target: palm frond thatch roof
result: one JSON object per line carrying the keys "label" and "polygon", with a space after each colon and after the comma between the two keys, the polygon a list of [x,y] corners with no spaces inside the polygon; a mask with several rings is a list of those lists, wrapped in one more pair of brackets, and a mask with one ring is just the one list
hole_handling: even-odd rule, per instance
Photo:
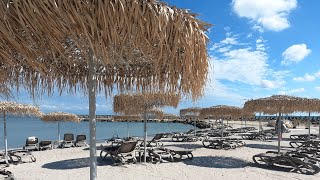
{"label": "palm frond thatch roof", "polygon": [[180,100],[180,96],[176,94],[172,94],[166,93],[165,94],[159,93],[147,93],[143,94],[124,94],[116,95],[114,98],[114,112],[129,115],[137,115],[145,113],[145,111],[151,111],[156,107],[161,107],[166,106],[177,107],[178,104]]}
{"label": "palm frond thatch roof", "polygon": [[189,108],[181,109],[180,112],[180,116],[191,115],[198,116],[201,110],[201,108],[199,107],[191,107]]}
{"label": "palm frond thatch roof", "polygon": [[253,112],[251,113],[261,112],[265,114],[278,114],[276,113],[290,114],[296,112],[320,112],[320,100],[315,98],[311,99],[299,97],[284,95],[274,95],[269,97],[252,100],[247,101],[244,106],[244,110],[247,112]]}
{"label": "palm frond thatch roof", "polygon": [[61,121],[65,121],[80,122],[80,118],[76,115],[71,113],[61,112],[52,112],[47,114],[46,114],[41,117],[41,118],[43,121],[54,122]]}
{"label": "palm frond thatch roof", "polygon": [[162,91],[179,92],[183,95],[196,99],[202,95],[208,72],[207,36],[205,34],[210,25],[197,19],[196,15],[184,10],[169,6],[156,0],[125,0],[85,1],[75,0],[63,1],[59,0],[45,1],[31,1],[23,0],[9,1],[0,2],[0,32],[0,67],[4,70],[10,70],[13,79],[27,87],[31,93],[46,91],[50,94],[56,87],[60,92],[64,91],[73,92],[77,90],[87,90],[88,54],[93,54],[96,66],[97,80],[98,80],[97,89],[101,91],[105,90],[106,94],[110,94],[115,85],[121,91],[128,91],[133,90],[157,92]]}
{"label": "palm frond thatch roof", "polygon": [[37,117],[41,117],[43,113],[40,111],[38,107],[29,105],[12,102],[3,101],[1,102],[0,103],[0,112],[3,112],[15,115],[32,115]]}
{"label": "palm frond thatch roof", "polygon": [[218,106],[214,106],[207,108],[202,108],[199,116],[202,118],[208,117],[221,118],[238,118],[242,116],[242,109],[238,107],[234,106],[220,105],[216,105]]}

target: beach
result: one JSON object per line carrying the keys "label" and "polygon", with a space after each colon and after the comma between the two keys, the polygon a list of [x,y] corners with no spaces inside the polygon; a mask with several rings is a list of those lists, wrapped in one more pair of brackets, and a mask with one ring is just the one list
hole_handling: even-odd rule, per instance
{"label": "beach", "polygon": [[[245,140],[247,146],[229,150],[216,150],[203,147],[201,141],[195,142],[173,142],[168,138],[163,139],[164,146],[172,145],[192,149],[194,157],[192,160],[187,159],[182,161],[174,162],[164,162],[156,164],[148,163],[140,163],[117,166],[112,165],[111,159],[103,161],[98,157],[98,164],[97,168],[98,172],[98,179],[155,179],[159,180],[166,179],[178,180],[197,179],[246,179],[250,180],[259,179],[301,179],[308,180],[320,178],[320,174],[312,175],[306,175],[285,171],[278,168],[274,169],[266,169],[256,166],[252,160],[252,156],[256,154],[263,153],[269,150],[277,150],[277,142],[276,137],[269,142]],[[6,169],[12,172],[17,179],[21,180],[40,179],[38,180],[49,179],[71,179],[81,180],[89,179],[89,151],[88,147],[77,147],[73,148],[57,149],[42,151],[36,151],[32,152],[37,160],[33,163],[26,163],[15,165],[11,165]],[[290,134],[305,134],[308,130],[303,127],[292,129],[290,133],[284,133],[282,144],[282,151],[290,150],[289,141]],[[312,127],[311,133],[318,133],[318,127]],[[100,152],[99,148],[100,143],[97,144],[97,157]]]}

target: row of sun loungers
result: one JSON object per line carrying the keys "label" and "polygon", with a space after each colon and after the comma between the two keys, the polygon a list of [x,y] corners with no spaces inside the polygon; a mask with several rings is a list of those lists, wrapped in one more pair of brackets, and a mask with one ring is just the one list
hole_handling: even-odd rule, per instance
{"label": "row of sun loungers", "polygon": [[280,153],[270,151],[253,156],[253,161],[257,164],[263,167],[270,167],[275,166],[285,168],[290,168],[292,172],[295,172],[303,174],[307,174],[311,175],[316,174],[320,172],[320,139],[315,139],[319,136],[311,133],[310,140],[308,134],[301,134],[297,135],[291,135],[289,139],[294,140],[289,142],[290,146],[295,149]]}
{"label": "row of sun loungers", "polygon": [[[86,139],[86,135],[77,135],[75,141],[74,138],[74,134],[68,133],[69,134],[64,134],[64,138],[62,142],[55,142],[59,144],[57,146],[61,148],[70,147],[76,147],[87,146]],[[31,136],[33,137],[29,137],[26,139],[26,143],[23,147],[24,150],[42,150],[53,149],[53,142],[49,140],[43,140],[39,142],[39,140],[37,137]]]}
{"label": "row of sun loungers", "polygon": [[149,142],[148,140],[146,145],[147,149],[147,154],[143,154],[144,152],[144,143],[142,140],[128,141],[121,141],[118,139],[113,142],[107,141],[112,144],[108,146],[101,146],[100,159],[105,160],[109,156],[110,156],[114,164],[120,164],[141,162],[141,160],[145,155],[148,162],[155,163],[159,163],[164,161],[168,161],[172,162],[176,159],[182,160],[185,156],[188,160],[193,158],[192,150],[171,146],[164,146],[160,139],[163,137],[163,134],[156,134]]}

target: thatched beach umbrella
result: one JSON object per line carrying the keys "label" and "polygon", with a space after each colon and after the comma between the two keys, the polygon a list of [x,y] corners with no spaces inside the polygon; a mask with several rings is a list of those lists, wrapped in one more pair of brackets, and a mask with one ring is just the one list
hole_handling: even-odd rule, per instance
{"label": "thatched beach umbrella", "polygon": [[96,108],[95,104],[96,92],[104,90],[108,95],[116,86],[119,91],[128,90],[162,92],[178,92],[195,100],[202,95],[208,72],[207,37],[204,33],[210,25],[202,22],[186,10],[179,9],[154,0],[124,0],[88,1],[72,0],[68,1],[54,0],[49,1],[5,0],[0,2],[0,56],[2,69],[11,69],[16,85],[22,84],[28,88],[33,95],[37,91],[51,93],[56,87],[60,92],[67,91],[71,93],[78,90],[84,90],[89,95],[90,147],[90,179],[96,179],[96,163],[95,114]]}
{"label": "thatched beach umbrella", "polygon": [[200,107],[189,107],[191,108],[181,109],[180,112],[180,117],[186,116],[184,117],[190,117],[194,122],[194,135],[196,135],[196,129],[197,129],[196,125],[196,121],[199,117],[199,116],[201,109]]}
{"label": "thatched beach umbrella", "polygon": [[146,158],[147,126],[147,112],[157,107],[162,107],[166,106],[177,107],[178,104],[180,99],[180,96],[176,94],[171,94],[165,93],[167,94],[155,93],[146,93],[144,94],[124,94],[116,95],[114,98],[114,112],[119,113],[125,114],[138,115],[139,114],[144,116],[144,162],[146,162]]}
{"label": "thatched beach umbrella", "polygon": [[[308,112],[309,117],[308,120],[308,131],[309,137],[308,135],[308,140],[310,140],[311,128],[311,115],[310,117],[311,112],[319,113],[320,111],[320,99],[316,98],[307,98],[309,99],[305,99],[304,104],[302,111],[304,112]],[[320,136],[320,120],[319,122],[319,138]]]}
{"label": "thatched beach umbrella", "polygon": [[[296,112],[302,112],[307,110],[306,105],[307,99],[305,98],[283,95],[274,95],[270,97],[269,97],[246,101],[243,109],[247,112],[252,113],[256,113],[258,112],[266,114],[279,114],[278,118],[280,119],[282,114],[290,114]],[[280,153],[281,145],[280,132],[281,134],[281,124],[279,120],[277,125],[278,129],[278,153]]]}
{"label": "thatched beach umbrella", "polygon": [[57,122],[58,124],[58,143],[60,143],[60,122],[64,122],[68,121],[75,122],[80,122],[80,118],[76,115],[71,113],[63,112],[52,112],[45,115],[41,116],[41,118],[43,121],[50,122]]}
{"label": "thatched beach umbrella", "polygon": [[33,115],[39,117],[42,115],[38,107],[33,106],[29,105],[21,104],[13,102],[0,102],[0,110],[3,114],[4,126],[4,137],[5,155],[5,160],[8,165],[8,161],[7,144],[7,138],[6,121],[6,114],[21,115]]}
{"label": "thatched beach umbrella", "polygon": [[242,109],[238,107],[233,106],[221,105],[216,105],[218,106],[214,106],[207,108],[202,108],[199,115],[202,119],[207,117],[220,118],[222,121],[222,138],[223,136],[224,127],[223,123],[223,119],[236,118],[240,118],[242,114]]}

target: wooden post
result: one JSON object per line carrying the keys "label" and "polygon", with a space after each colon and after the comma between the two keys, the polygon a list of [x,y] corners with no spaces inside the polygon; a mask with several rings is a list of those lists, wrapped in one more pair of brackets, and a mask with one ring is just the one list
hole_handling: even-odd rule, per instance
{"label": "wooden post", "polygon": [[147,107],[145,104],[144,115],[144,163],[146,163],[146,149],[147,147],[146,148],[147,140],[147,115],[146,110],[147,112]]}
{"label": "wooden post", "polygon": [[5,152],[5,161],[7,165],[9,164],[8,159],[8,155],[7,148],[8,150],[7,145],[7,137],[6,122],[6,111],[3,111],[4,117],[4,138]]}
{"label": "wooden post", "polygon": [[311,127],[311,121],[310,110],[309,112],[308,125],[308,141],[310,141]]}
{"label": "wooden post", "polygon": [[96,71],[95,64],[94,60],[95,58],[93,54],[93,50],[89,48],[89,54],[88,68],[89,70],[88,81],[89,109],[89,115],[90,135],[90,180],[96,180],[97,178],[97,168],[96,147]]}
{"label": "wooden post", "polygon": [[278,120],[278,125],[277,123],[278,129],[278,154],[280,154],[281,148],[281,118],[280,120],[281,116],[280,118],[281,114],[282,113],[279,113]]}

